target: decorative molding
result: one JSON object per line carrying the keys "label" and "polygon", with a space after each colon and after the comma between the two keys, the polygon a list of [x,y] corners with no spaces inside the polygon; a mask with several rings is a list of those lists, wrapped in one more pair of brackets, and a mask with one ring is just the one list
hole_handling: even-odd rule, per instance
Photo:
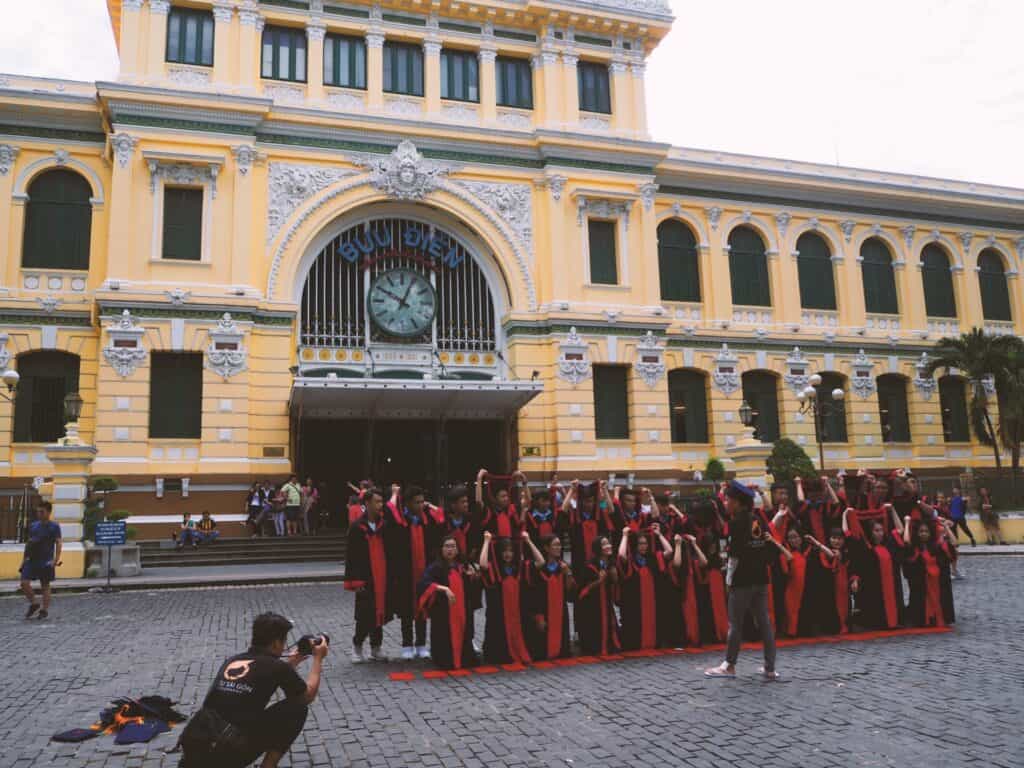
{"label": "decorative molding", "polygon": [[634,368],[648,387],[653,388],[665,373],[664,349],[659,343],[652,331],[648,330],[646,334],[640,339],[637,348],[637,361],[634,365]]}
{"label": "decorative molding", "polygon": [[916,390],[921,395],[922,399],[926,401],[930,400],[937,387],[937,383],[933,376],[926,376],[924,372],[929,362],[929,358],[927,352],[922,352],[921,359],[915,364],[916,374],[913,383]]}
{"label": "decorative molding", "polygon": [[234,7],[230,0],[214,0],[213,7],[213,13],[215,22],[224,23],[230,23],[232,19],[234,11]]}
{"label": "decorative molding", "polygon": [[850,379],[851,389],[862,399],[866,399],[876,392],[876,381],[872,373],[875,363],[868,358],[864,349],[860,349],[851,364],[852,375]]}
{"label": "decorative molding", "polygon": [[717,231],[720,220],[723,213],[723,209],[717,206],[713,206],[705,209],[707,215],[713,231]]}
{"label": "decorative molding", "polygon": [[809,384],[809,380],[810,376],[809,371],[810,363],[798,346],[795,345],[790,355],[786,360],[786,373],[783,378],[785,383],[791,388],[795,395],[799,395]]}
{"label": "decorative molding", "polygon": [[475,108],[461,103],[444,103],[441,109],[441,118],[448,121],[466,124],[476,123],[479,119],[479,114]]}
{"label": "decorative molding", "polygon": [[325,188],[345,177],[354,175],[355,170],[308,164],[272,162],[269,166],[268,179],[268,199],[269,203],[266,230],[266,243],[270,243],[293,211],[305,201]]}
{"label": "decorative molding", "polygon": [[533,255],[532,210],[532,191],[529,184],[499,183],[477,181],[459,180],[456,183],[470,191],[497,214],[526,246],[530,254]]}
{"label": "decorative molding", "polygon": [[9,339],[9,335],[6,333],[0,333],[0,370],[7,371],[12,356],[11,352],[7,350],[6,345]]}
{"label": "decorative molding", "polygon": [[225,312],[218,321],[216,327],[209,330],[210,344],[206,352],[206,360],[205,367],[219,374],[226,380],[246,369],[247,365],[247,351],[243,345],[244,333],[237,325],[230,313]]}
{"label": "decorative molding", "polygon": [[723,343],[721,348],[714,360],[715,365],[712,375],[713,386],[725,395],[729,396],[741,388],[741,379],[738,367],[739,359],[729,348],[727,343]]}
{"label": "decorative molding", "polygon": [[259,10],[256,0],[245,0],[238,9],[238,14],[241,25],[246,26],[252,26],[260,30],[264,24],[264,20]]}
{"label": "decorative molding", "polygon": [[559,344],[560,353],[558,367],[557,376],[575,386],[592,376],[592,367],[587,355],[588,349],[587,343],[578,335],[576,327],[572,326],[566,339]]}
{"label": "decorative molding", "polygon": [[145,329],[138,325],[128,309],[124,309],[121,315],[107,330],[110,342],[103,350],[104,359],[109,363],[122,378],[128,378],[146,358],[147,352],[142,346],[142,339],[145,333]]}
{"label": "decorative molding", "polygon": [[390,197],[399,200],[420,200],[427,194],[437,189],[441,180],[449,173],[451,169],[436,162],[425,158],[416,148],[412,141],[406,139],[401,142],[392,153],[382,159],[373,159],[361,165],[370,172],[370,184]]}
{"label": "decorative molding", "polygon": [[156,159],[149,159],[146,164],[150,172],[150,187],[151,193],[155,194],[160,179],[172,184],[185,184],[210,185],[212,199],[216,199],[217,191],[217,179],[221,166],[220,162],[200,162],[196,163],[180,162],[167,162]]}
{"label": "decorative molding", "polygon": [[301,87],[279,84],[264,84],[262,90],[263,96],[283,104],[291,104],[295,105],[304,103],[306,94],[305,89]]}
{"label": "decorative molding", "polygon": [[840,222],[839,226],[846,243],[850,244],[854,230],[856,226],[856,221],[847,219]]}
{"label": "decorative molding", "polygon": [[578,124],[580,129],[589,131],[602,132],[610,131],[611,127],[611,119],[608,117],[591,114],[581,116]]}
{"label": "decorative molding", "polygon": [[307,37],[308,41],[313,42],[323,42],[326,32],[326,26],[322,19],[316,18],[312,18],[306,27]]}
{"label": "decorative molding", "polygon": [[507,128],[529,130],[533,125],[533,121],[531,116],[514,110],[503,110],[499,109],[497,113],[497,125]]}
{"label": "decorative molding", "polygon": [[971,243],[974,237],[974,233],[967,231],[961,231],[957,233],[957,235],[963,247],[964,256],[967,257],[968,255]]}
{"label": "decorative molding", "polygon": [[367,49],[382,49],[385,39],[384,32],[370,29],[365,35],[366,45]]}
{"label": "decorative molding", "polygon": [[191,297],[191,292],[180,288],[176,288],[164,292],[173,306],[182,306]]}
{"label": "decorative molding", "polygon": [[55,164],[60,167],[67,165],[70,159],[70,154],[68,150],[64,149],[56,149],[53,156]]}
{"label": "decorative molding", "polygon": [[0,176],[6,176],[11,170],[20,152],[20,147],[7,144],[0,144]]}
{"label": "decorative molding", "polygon": [[780,233],[780,239],[785,238],[787,230],[792,218],[788,212],[780,212],[774,217]]}
{"label": "decorative molding", "polygon": [[231,152],[235,160],[239,173],[244,176],[247,175],[253,164],[260,159],[260,154],[251,145],[238,145],[231,147]]}
{"label": "decorative molding", "polygon": [[36,300],[42,309],[47,314],[53,314],[56,310],[62,301],[59,297],[51,296],[39,297]]}
{"label": "decorative molding", "polygon": [[125,169],[139,143],[138,139],[124,132],[120,132],[110,136],[110,143],[115,157],[120,167]]}
{"label": "decorative molding", "polygon": [[567,184],[568,180],[565,176],[555,174],[546,177],[546,184],[551,193],[553,200],[557,202],[561,200],[562,194]]}
{"label": "decorative molding", "polygon": [[366,105],[364,99],[360,96],[346,92],[338,91],[327,93],[326,100],[329,105],[345,111],[363,111]]}
{"label": "decorative molding", "polygon": [[170,0],[149,0],[150,9],[150,13],[164,15],[168,14],[170,9],[171,4]]}
{"label": "decorative molding", "polygon": [[582,228],[587,217],[591,215],[601,218],[617,219],[621,217],[627,231],[629,226],[629,218],[632,205],[631,201],[622,201],[591,197],[580,195],[577,199],[577,224]]}
{"label": "decorative molding", "polygon": [[654,205],[656,195],[659,188],[658,184],[649,181],[649,183],[641,184],[638,188],[643,206],[645,211],[651,211]]}

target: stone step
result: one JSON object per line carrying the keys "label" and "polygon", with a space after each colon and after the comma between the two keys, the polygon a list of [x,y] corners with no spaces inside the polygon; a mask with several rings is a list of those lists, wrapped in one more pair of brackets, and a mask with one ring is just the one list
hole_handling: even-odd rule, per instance
{"label": "stone step", "polygon": [[153,561],[143,558],[143,575],[147,567],[157,568],[232,565],[267,564],[284,564],[302,562],[320,562],[341,563],[344,559],[336,553],[324,552],[298,558],[287,554],[278,554],[262,553],[241,557],[225,557],[205,551],[197,551],[176,553],[175,557]]}

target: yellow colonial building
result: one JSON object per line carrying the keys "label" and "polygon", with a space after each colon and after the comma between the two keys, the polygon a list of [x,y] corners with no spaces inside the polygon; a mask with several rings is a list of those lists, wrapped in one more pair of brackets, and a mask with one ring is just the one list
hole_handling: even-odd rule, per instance
{"label": "yellow colonial building", "polygon": [[[818,373],[823,400],[836,388],[846,395],[823,421],[824,459],[831,468],[906,466],[948,475],[992,460],[968,430],[963,379],[923,377],[922,362],[936,339],[978,326],[994,333],[1024,333],[1024,297],[1018,275],[1024,252],[1024,190],[673,147],[650,140],[645,117],[645,60],[674,22],[665,0],[389,0],[107,0],[121,61],[117,81],[89,83],[0,75],[0,362],[21,374],[12,402],[0,401],[0,470],[9,489],[56,472],[48,445],[64,434],[63,397],[81,392],[80,437],[97,451],[83,472],[119,479],[118,506],[165,524],[185,509],[241,512],[243,489],[254,479],[308,473],[340,491],[345,479],[418,480],[432,487],[518,466],[537,478],[629,474],[663,484],[689,478],[740,439],[740,403],[749,402],[761,440],[790,435],[817,457],[814,422],[801,411],[798,395]],[[57,509],[69,539],[81,530]]]}

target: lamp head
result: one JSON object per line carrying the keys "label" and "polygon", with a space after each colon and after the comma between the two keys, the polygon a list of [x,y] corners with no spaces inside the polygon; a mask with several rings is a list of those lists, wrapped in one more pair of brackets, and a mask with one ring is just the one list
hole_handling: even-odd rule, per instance
{"label": "lamp head", "polygon": [[8,369],[3,372],[2,377],[2,381],[9,391],[13,391],[17,386],[20,380],[20,376],[16,370]]}
{"label": "lamp head", "polygon": [[806,402],[808,396],[802,391],[796,394],[796,398],[798,402],[802,404]]}
{"label": "lamp head", "polygon": [[753,424],[753,412],[751,407],[745,399],[744,399],[739,409],[739,414],[741,422],[744,426],[749,427]]}
{"label": "lamp head", "polygon": [[811,399],[815,398],[817,394],[816,389],[812,386],[807,386],[802,393],[806,398]]}
{"label": "lamp head", "polygon": [[845,398],[845,394],[844,390],[840,388],[835,388],[831,394],[833,399],[837,401],[841,401]]}
{"label": "lamp head", "polygon": [[822,377],[818,374],[812,374],[809,378],[809,382],[811,386],[816,386],[820,385],[822,381]]}
{"label": "lamp head", "polygon": [[78,392],[73,392],[65,396],[64,400],[65,416],[68,423],[74,423],[78,422],[82,410],[83,400]]}

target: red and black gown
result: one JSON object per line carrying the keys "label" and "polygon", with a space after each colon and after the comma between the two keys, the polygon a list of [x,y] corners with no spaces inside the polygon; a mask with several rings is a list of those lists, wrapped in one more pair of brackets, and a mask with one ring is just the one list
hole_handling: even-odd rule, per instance
{"label": "red and black gown", "polygon": [[847,539],[853,567],[859,577],[859,590],[855,598],[859,616],[858,623],[867,629],[880,630],[896,628],[903,623],[904,608],[902,582],[899,565],[903,557],[902,547],[892,536],[888,536],[881,544],[875,545],[868,544],[866,539],[856,536],[852,536]]}
{"label": "red and black gown", "polygon": [[560,534],[561,530],[560,510],[553,507],[544,512],[532,508],[523,518],[523,526],[529,533],[531,540],[539,549],[544,536]]}
{"label": "red and black gown", "polygon": [[[818,541],[825,542],[832,529],[842,527],[842,511],[846,508],[827,499],[818,501],[806,501],[801,504],[798,513],[798,517],[804,528],[804,533],[811,533]],[[786,533],[782,531],[783,541]]]}
{"label": "red and black gown", "polygon": [[616,587],[606,575],[603,581],[599,575],[609,573],[609,564],[598,558],[591,558],[580,571],[577,584],[577,596],[575,602],[575,620],[581,651],[585,655],[607,655],[621,651],[618,622],[615,611],[614,598]]}
{"label": "red and black gown", "polygon": [[[420,616],[430,620],[431,656],[438,668],[449,670],[477,666],[478,659],[472,645],[473,614],[475,593],[480,590],[474,580],[458,562],[451,565],[437,561],[428,567],[418,585],[418,611]],[[450,603],[447,596],[437,586],[445,586],[453,591],[456,598],[454,603]]]}
{"label": "red and black gown", "polygon": [[345,564],[344,589],[356,592],[356,624],[367,629],[376,629],[384,626],[396,613],[394,595],[389,594],[388,562],[385,543],[388,520],[381,516],[375,526],[371,524],[365,514],[349,524]]}
{"label": "red and black gown", "polygon": [[568,601],[574,599],[574,580],[562,570],[562,561],[555,561],[538,568],[532,561],[525,566],[528,585],[526,635],[527,645],[531,658],[536,661],[570,657],[570,642]]}
{"label": "red and black gown", "polygon": [[526,644],[523,626],[526,619],[527,604],[525,566],[518,563],[511,565],[503,564],[482,573],[482,581],[487,596],[485,633],[483,647],[484,660],[490,664],[530,664],[531,658]]}
{"label": "red and black gown", "polygon": [[674,567],[674,561],[668,568],[672,583],[676,589],[675,601],[679,620],[679,635],[677,640],[689,647],[701,645],[701,632],[699,622],[699,612],[697,595],[696,572],[700,567],[699,561],[694,558],[689,550],[689,544],[685,541],[682,562],[679,568]]}
{"label": "red and black gown", "polygon": [[728,630],[728,616],[725,580],[721,565],[721,558],[719,540],[723,536],[719,524],[701,525],[695,520],[691,519],[692,531],[708,563],[705,567],[696,562],[693,572],[695,591],[697,602],[701,644],[725,642]]}
{"label": "red and black gown", "polygon": [[801,614],[807,589],[808,567],[808,561],[811,557],[808,546],[791,552],[792,560],[780,555],[780,567],[785,578],[784,595],[784,622],[782,626],[782,631],[791,637],[796,637],[800,632],[801,628],[806,626],[807,618],[801,623]]}
{"label": "red and black gown", "polygon": [[386,504],[390,517],[385,533],[390,589],[393,593],[396,612],[403,621],[409,621],[415,617],[417,599],[416,588],[432,558],[436,555],[436,533],[428,510],[424,509],[421,515],[412,515],[399,500],[397,504],[389,500]]}
{"label": "red and black gown", "polygon": [[931,541],[908,547],[903,569],[909,584],[909,605],[907,609],[907,622],[914,626],[925,627],[941,627],[955,620],[952,609],[952,597],[951,592],[943,598],[941,571],[943,566],[948,566],[949,559],[948,548],[945,542],[938,544]]}
{"label": "red and black gown", "polygon": [[665,567],[663,554],[659,552],[644,556],[631,554],[627,560],[619,559],[620,587],[621,636],[623,650],[648,650],[656,648],[658,640],[658,580],[664,575]]}
{"label": "red and black gown", "polygon": [[849,618],[851,582],[857,578],[852,570],[848,547],[844,546],[831,561],[822,553],[817,553],[815,566],[820,569],[825,577],[821,583],[821,600],[816,603],[816,617],[823,632],[827,634],[845,634],[849,632],[850,623]]}
{"label": "red and black gown", "polygon": [[568,527],[573,570],[577,579],[581,578],[583,568],[592,556],[593,541],[602,536],[612,536],[611,524],[607,514],[600,510],[588,515],[578,507],[571,510],[568,514]]}

